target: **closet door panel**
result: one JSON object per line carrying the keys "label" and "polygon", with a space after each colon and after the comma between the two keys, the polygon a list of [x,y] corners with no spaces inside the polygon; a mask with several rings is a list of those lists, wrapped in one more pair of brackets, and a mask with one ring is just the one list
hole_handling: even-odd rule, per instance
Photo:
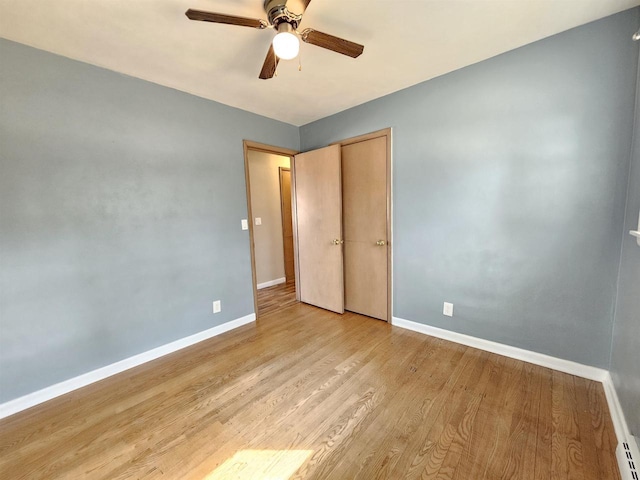
{"label": "closet door panel", "polygon": [[296,155],[294,161],[294,179],[297,238],[297,261],[300,301],[339,313],[344,313],[344,285],[343,262],[342,222],[341,150],[339,144]]}
{"label": "closet door panel", "polygon": [[342,146],[343,219],[345,250],[345,309],[387,321],[388,317],[388,262],[387,215],[387,137],[383,136],[348,145]]}

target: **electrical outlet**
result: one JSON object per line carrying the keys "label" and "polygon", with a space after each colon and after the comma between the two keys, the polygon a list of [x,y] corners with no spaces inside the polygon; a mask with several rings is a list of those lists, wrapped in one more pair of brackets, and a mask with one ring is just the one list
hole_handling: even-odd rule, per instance
{"label": "electrical outlet", "polygon": [[248,220],[246,219],[241,219],[241,226],[242,230],[248,230]]}
{"label": "electrical outlet", "polygon": [[262,225],[262,222],[261,217],[256,217],[255,220],[255,225],[258,226]]}
{"label": "electrical outlet", "polygon": [[221,301],[219,300],[213,302],[213,314],[221,312]]}
{"label": "electrical outlet", "polygon": [[451,317],[453,317],[453,305],[452,303],[444,302],[443,311],[443,315]]}

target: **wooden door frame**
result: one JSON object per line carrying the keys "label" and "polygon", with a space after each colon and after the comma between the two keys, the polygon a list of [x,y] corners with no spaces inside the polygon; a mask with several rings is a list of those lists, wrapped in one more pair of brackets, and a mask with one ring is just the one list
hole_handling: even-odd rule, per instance
{"label": "wooden door frame", "polygon": [[342,147],[385,136],[386,144],[387,197],[386,199],[387,207],[386,230],[388,246],[387,255],[387,272],[388,276],[387,281],[387,313],[388,323],[392,325],[393,297],[393,290],[392,286],[393,272],[393,246],[392,209],[393,205],[392,198],[392,127],[331,143],[331,145],[339,145]]}
{"label": "wooden door frame", "polygon": [[294,255],[294,268],[296,301],[301,302],[301,295],[299,285],[300,272],[299,271],[299,261],[298,254],[299,250],[298,235],[298,218],[297,211],[296,188],[296,173],[295,154],[291,158],[290,168],[291,178],[292,215],[293,227]]}
{"label": "wooden door frame", "polygon": [[[293,227],[293,193],[292,187],[293,181],[291,169],[291,163],[290,163],[290,167],[278,167],[279,173],[279,190],[280,194],[281,214],[282,227],[283,241],[283,254],[285,265],[285,279],[286,277],[286,249],[284,245],[285,229],[284,207],[284,203],[282,187],[282,171],[289,171],[290,181],[290,200],[292,204],[292,210],[291,214],[292,220],[292,235],[294,240],[293,242],[295,246],[295,234]],[[295,247],[292,253],[294,260],[294,279],[298,280],[297,279],[296,271],[295,266]],[[293,158],[292,160],[289,162],[293,162]],[[285,281],[288,282],[288,279]],[[297,289],[297,281],[296,284]]]}
{"label": "wooden door frame", "polygon": [[[243,148],[245,176],[248,222],[249,235],[250,239],[250,250],[254,307],[256,318],[257,319],[259,314],[257,296],[257,282],[255,253],[253,215],[251,203],[251,193],[248,155],[249,151],[255,151],[289,157],[291,170],[294,162],[294,157],[298,152],[294,150],[269,145],[247,140],[243,140]],[[296,297],[299,297],[298,288],[298,273],[297,266],[294,270],[296,287]],[[294,228],[294,266],[296,263],[296,237]],[[292,198],[294,193],[292,185]],[[296,212],[292,209],[292,215]]]}

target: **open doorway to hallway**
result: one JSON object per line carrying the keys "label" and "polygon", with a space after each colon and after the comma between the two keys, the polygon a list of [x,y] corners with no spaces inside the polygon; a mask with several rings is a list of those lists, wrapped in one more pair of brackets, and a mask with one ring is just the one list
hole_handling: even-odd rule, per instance
{"label": "open doorway to hallway", "polygon": [[245,164],[246,168],[252,251],[252,263],[256,309],[258,318],[296,303],[296,295],[291,194],[291,158],[289,152],[270,147],[255,148],[245,142]]}

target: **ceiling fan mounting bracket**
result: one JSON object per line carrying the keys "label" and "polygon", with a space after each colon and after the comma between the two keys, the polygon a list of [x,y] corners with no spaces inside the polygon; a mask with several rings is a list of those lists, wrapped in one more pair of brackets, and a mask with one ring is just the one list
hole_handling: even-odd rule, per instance
{"label": "ceiling fan mounting bracket", "polygon": [[265,0],[264,5],[264,9],[270,24],[277,28],[283,22],[285,22],[292,26],[294,30],[298,28],[298,26],[302,20],[302,15],[297,15],[289,10],[286,5],[286,0]]}

